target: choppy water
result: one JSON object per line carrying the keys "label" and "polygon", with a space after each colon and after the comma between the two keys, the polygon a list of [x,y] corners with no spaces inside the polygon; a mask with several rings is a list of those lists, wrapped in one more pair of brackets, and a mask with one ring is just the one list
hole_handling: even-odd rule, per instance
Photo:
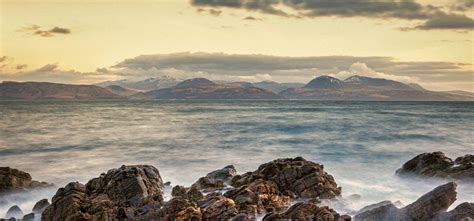
{"label": "choppy water", "polygon": [[[325,102],[303,101],[92,101],[76,102],[56,101],[37,102],[0,102],[0,166],[9,166],[29,172],[35,179],[54,183],[61,186],[71,181],[85,182],[101,173],[124,164],[151,164],[158,168],[164,180],[174,184],[189,185],[208,172],[233,163],[240,172],[253,171],[261,164],[277,158],[299,156],[324,164],[327,171],[335,176],[336,182],[343,188],[343,195],[360,194],[363,198],[352,202],[351,208],[358,209],[364,205],[388,199],[408,204],[424,193],[445,181],[439,180],[399,179],[393,173],[406,161],[422,152],[443,151],[452,158],[474,152],[474,103],[392,102]],[[31,209],[33,203],[42,197],[54,195],[55,189],[29,195],[8,197],[9,205],[0,208],[0,216],[4,215],[6,207],[19,203],[27,211]],[[460,184],[457,204],[463,201],[474,201],[474,188],[468,184]]]}

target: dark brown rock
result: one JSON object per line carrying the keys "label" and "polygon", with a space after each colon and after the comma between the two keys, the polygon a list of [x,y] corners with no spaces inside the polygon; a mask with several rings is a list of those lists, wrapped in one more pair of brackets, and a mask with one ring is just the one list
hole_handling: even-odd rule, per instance
{"label": "dark brown rock", "polygon": [[229,181],[236,175],[237,175],[237,172],[234,166],[233,165],[229,165],[221,169],[213,171],[207,174],[206,177],[216,180],[220,180],[224,182],[228,182]]}
{"label": "dark brown rock", "polygon": [[46,207],[50,205],[49,201],[47,199],[43,199],[39,201],[38,201],[34,206],[32,210],[35,213],[39,213],[41,214],[46,208]]}
{"label": "dark brown rock", "polygon": [[231,221],[251,221],[251,218],[246,214],[241,213],[239,214],[238,214],[231,219]]}
{"label": "dark brown rock", "polygon": [[465,179],[474,180],[474,157],[469,154],[462,157],[458,157],[455,161],[445,156],[445,154],[441,152],[434,152],[432,153],[424,153],[419,155],[403,164],[401,168],[396,171],[396,175],[414,175],[426,177],[440,177],[444,178]]}
{"label": "dark brown rock", "polygon": [[239,176],[235,176],[231,181],[231,185],[235,187],[240,187],[249,184],[258,179],[261,179],[274,182],[278,187],[279,191],[288,195],[294,195],[297,197],[314,198],[318,197],[322,199],[328,198],[329,199],[338,196],[341,192],[341,188],[337,186],[333,176],[325,172],[323,165],[318,164],[304,159],[301,156],[293,159],[289,158],[285,159],[278,159],[262,165],[255,172],[249,172]]}
{"label": "dark brown rock", "polygon": [[306,202],[301,202],[293,205],[286,211],[282,213],[278,213],[270,214],[266,215],[263,219],[263,221],[282,220],[306,220],[329,221],[338,221],[340,216],[333,210],[328,207],[319,207],[315,204]]}
{"label": "dark brown rock", "polygon": [[354,218],[355,221],[374,221],[381,220],[394,221],[423,220],[432,220],[446,210],[456,199],[456,183],[451,182],[440,186],[427,193],[411,204],[401,209],[399,209],[390,203],[384,203],[382,206],[359,212]]}
{"label": "dark brown rock", "polygon": [[163,184],[158,170],[152,166],[141,165],[135,166],[123,166],[117,169],[109,170],[106,174],[102,174],[97,178],[92,179],[85,186],[79,183],[70,183],[64,188],[60,188],[53,198],[52,203],[43,213],[42,220],[92,219],[106,220],[113,219],[131,219],[135,218],[135,214],[140,214],[145,205],[161,205],[163,202],[162,190]]}
{"label": "dark brown rock", "polygon": [[261,214],[266,212],[275,211],[282,211],[290,206],[290,197],[282,194],[279,190],[275,182],[258,179],[247,185],[242,186],[228,191],[223,195],[234,200],[239,211],[239,212],[251,215]]}
{"label": "dark brown rock", "polygon": [[48,187],[53,186],[45,182],[41,182],[33,180],[32,179],[31,175],[23,171],[22,171],[8,167],[0,167],[0,194],[5,193],[11,191],[22,191],[28,189],[43,187]]}
{"label": "dark brown rock", "polygon": [[202,209],[202,218],[205,220],[228,220],[237,215],[238,211],[233,200],[223,196],[214,197],[208,198],[198,202],[198,206]]}
{"label": "dark brown rock", "polygon": [[165,203],[163,207],[154,211],[148,213],[138,218],[141,220],[202,220],[202,215],[201,210],[196,204],[191,202],[187,199],[182,197],[176,197]]}
{"label": "dark brown rock", "polygon": [[187,197],[186,188],[182,186],[177,185],[172,188],[172,190],[171,194],[173,197],[182,196],[186,198]]}
{"label": "dark brown rock", "polygon": [[42,214],[42,220],[45,221],[76,220],[84,220],[89,217],[81,211],[81,206],[84,202],[85,198],[85,187],[83,184],[76,182],[72,182],[67,185],[63,188],[59,188],[55,195],[53,197],[51,205],[46,208]]}

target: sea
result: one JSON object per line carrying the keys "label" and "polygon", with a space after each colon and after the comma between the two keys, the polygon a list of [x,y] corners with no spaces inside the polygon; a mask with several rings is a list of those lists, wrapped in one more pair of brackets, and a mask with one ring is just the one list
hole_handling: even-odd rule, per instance
{"label": "sea", "polygon": [[[256,170],[259,165],[280,158],[301,157],[324,165],[324,169],[333,176],[342,190],[343,205],[332,205],[337,209],[344,211],[356,210],[366,205],[386,200],[407,205],[435,187],[449,181],[440,179],[400,178],[394,173],[405,162],[423,152],[442,151],[451,158],[474,153],[474,102],[387,102],[317,101],[246,101],[242,100],[224,101],[195,100],[191,101],[125,101],[0,101],[0,166],[7,166],[29,172],[35,180],[54,183],[57,187],[4,196],[0,205],[0,218],[12,205],[19,205],[25,213],[30,212],[35,202],[43,198],[51,199],[58,188],[72,181],[86,182],[112,168],[116,168],[122,165],[147,164],[157,167],[164,181],[170,181],[172,185],[188,186],[209,172],[231,164],[235,166],[239,173]],[[474,202],[474,184],[458,182],[458,199],[453,206],[465,201]]]}

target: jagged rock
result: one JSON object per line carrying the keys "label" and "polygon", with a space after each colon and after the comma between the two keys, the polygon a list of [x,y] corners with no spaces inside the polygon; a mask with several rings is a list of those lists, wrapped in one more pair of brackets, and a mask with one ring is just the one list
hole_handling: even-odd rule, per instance
{"label": "jagged rock", "polygon": [[313,203],[303,202],[299,202],[290,207],[288,210],[282,213],[271,213],[266,215],[263,219],[263,221],[282,220],[308,220],[329,221],[338,221],[340,217],[338,213],[326,206],[322,207],[318,207],[317,205]]}
{"label": "jagged rock", "polygon": [[186,194],[186,188],[182,186],[176,185],[178,186],[174,186],[172,190],[171,195],[174,197],[180,196],[187,197]]}
{"label": "jagged rock", "polygon": [[34,221],[35,219],[35,213],[28,213],[30,214],[25,214],[27,215],[23,216],[22,221]]}
{"label": "jagged rock", "polygon": [[42,220],[48,221],[53,220],[57,221],[62,220],[86,219],[87,215],[81,212],[80,208],[83,203],[85,199],[85,187],[83,184],[76,182],[71,182],[63,188],[59,188],[55,195],[53,196],[51,205],[46,208],[42,214]]}
{"label": "jagged rock", "polygon": [[202,209],[202,218],[205,220],[228,220],[237,215],[238,211],[233,200],[223,196],[218,196],[214,197],[211,197],[198,202],[198,206]]}
{"label": "jagged rock", "polygon": [[187,195],[188,199],[192,202],[197,202],[203,199],[204,197],[204,195],[195,187],[191,187],[187,193]]}
{"label": "jagged rock", "polygon": [[207,174],[206,177],[216,180],[220,180],[224,182],[228,182],[229,181],[236,175],[237,175],[237,172],[234,166],[233,165],[229,165],[221,169],[213,171]]}
{"label": "jagged rock", "polygon": [[456,199],[456,185],[453,181],[446,184],[438,186],[433,190],[427,193],[411,204],[403,208],[399,209],[391,203],[384,203],[382,206],[370,209],[359,212],[354,218],[355,221],[373,221],[380,220],[395,221],[405,220],[403,221],[414,220],[431,220],[447,209]]}
{"label": "jagged rock", "polygon": [[455,208],[451,211],[440,214],[439,216],[434,219],[434,221],[451,221],[466,220],[470,220],[474,219],[474,203],[465,202],[461,204],[460,204]]}
{"label": "jagged rock", "polygon": [[162,190],[164,185],[158,170],[152,166],[146,165],[126,166],[124,165],[117,169],[108,170],[107,174],[102,174],[97,178],[90,180],[86,185],[86,193],[88,197],[93,198],[101,194],[106,194],[114,203],[130,205],[136,207],[140,206],[149,201],[156,201],[161,202],[163,201]]}
{"label": "jagged rock", "polygon": [[304,159],[301,157],[295,157],[297,158],[278,159],[262,165],[255,171],[235,176],[231,181],[231,185],[235,187],[240,187],[249,184],[258,179],[268,180],[274,182],[278,187],[279,191],[288,195],[294,195],[298,197],[314,198],[318,197],[322,199],[329,198],[333,198],[340,195],[341,191],[341,187],[338,187],[333,177],[324,171],[324,166]]}
{"label": "jagged rock", "polygon": [[16,205],[15,205],[11,207],[10,207],[6,213],[5,218],[12,218],[12,217],[17,219],[21,219],[23,216],[24,215],[22,210]]}
{"label": "jagged rock", "polygon": [[34,206],[32,210],[34,213],[38,213],[41,214],[46,208],[46,207],[50,205],[49,201],[47,199],[43,199],[39,201],[34,205]]}
{"label": "jagged rock", "polygon": [[48,187],[53,186],[45,182],[41,182],[33,180],[32,179],[31,175],[23,171],[22,171],[8,167],[0,167],[0,194],[10,191],[19,191],[27,189],[43,187]]}
{"label": "jagged rock", "polygon": [[285,196],[279,191],[278,187],[275,182],[259,179],[247,185],[242,186],[238,188],[227,191],[224,195],[229,198],[233,199],[236,204],[238,211],[245,214],[252,215],[261,214],[265,212],[276,211],[280,211],[289,207],[290,205],[290,196]]}
{"label": "jagged rock", "polygon": [[444,178],[465,179],[474,179],[474,157],[468,154],[462,157],[458,157],[455,161],[445,156],[445,154],[441,152],[434,152],[432,153],[424,153],[419,155],[403,164],[401,168],[396,171],[396,175],[414,175],[428,177],[440,177]]}
{"label": "jagged rock", "polygon": [[156,204],[161,205],[163,202],[162,190],[163,184],[158,170],[152,166],[142,165],[135,166],[123,166],[117,169],[109,170],[106,174],[102,174],[97,178],[90,180],[85,186],[79,183],[70,183],[64,188],[60,188],[53,198],[52,203],[43,213],[42,220],[88,219],[89,218],[94,219],[105,220],[117,218],[122,219],[133,219],[136,213],[140,213],[139,209],[149,204],[154,205]]}
{"label": "jagged rock", "polygon": [[150,212],[143,216],[139,217],[139,220],[202,220],[202,215],[201,210],[196,204],[191,202],[187,199],[183,197],[175,197],[169,201],[164,204],[162,208],[157,210],[153,212]]}
{"label": "jagged rock", "polygon": [[222,180],[218,180],[207,177],[200,177],[192,186],[194,187],[201,190],[208,190],[221,189],[225,186],[223,181]]}

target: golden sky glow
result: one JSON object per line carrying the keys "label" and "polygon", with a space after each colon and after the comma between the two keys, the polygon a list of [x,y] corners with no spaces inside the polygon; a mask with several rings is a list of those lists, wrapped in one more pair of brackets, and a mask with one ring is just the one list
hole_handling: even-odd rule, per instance
{"label": "golden sky glow", "polygon": [[[73,70],[83,72],[94,72],[96,68],[109,67],[125,59],[145,54],[164,54],[178,52],[221,52],[229,54],[260,54],[280,56],[323,56],[336,55],[359,56],[386,56],[401,61],[440,61],[458,63],[473,63],[473,32],[469,30],[421,30],[403,31],[399,28],[418,25],[421,21],[396,19],[379,19],[360,17],[341,18],[337,17],[323,17],[295,19],[237,9],[223,8],[218,16],[205,12],[199,12],[188,0],[122,1],[107,0],[95,1],[73,1],[69,0],[45,1],[1,0],[0,56],[7,56],[9,60],[8,66],[3,67],[3,72],[14,72],[17,65],[28,65],[22,71],[33,70],[48,64],[57,64],[63,70]],[[47,31],[57,27],[69,29],[71,33],[67,34],[58,33],[48,37],[36,35],[25,29],[37,25],[39,30]],[[424,0],[423,4],[442,4],[446,2]],[[472,81],[472,64],[463,67],[471,72],[470,77]],[[466,90],[472,90],[472,82],[462,87]],[[250,15],[259,20],[243,20]],[[471,10],[467,15],[473,15]],[[439,87],[439,89],[452,89]]]}

